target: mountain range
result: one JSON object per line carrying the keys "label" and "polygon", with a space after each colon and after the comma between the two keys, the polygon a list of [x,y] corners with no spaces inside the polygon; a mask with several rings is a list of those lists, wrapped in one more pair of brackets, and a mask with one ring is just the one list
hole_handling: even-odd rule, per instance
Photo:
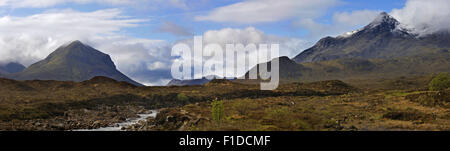
{"label": "mountain range", "polygon": [[419,37],[418,35],[411,32],[407,29],[402,28],[401,23],[391,16],[384,12],[383,12],[372,22],[363,28],[337,37],[327,37],[320,40],[317,44],[294,57],[293,60],[298,63],[309,62],[316,62],[346,58],[377,59],[386,59],[400,57],[420,55],[422,54],[448,50],[450,47],[450,34],[447,32],[440,32],[429,35]]}
{"label": "mountain range", "polygon": [[8,78],[18,80],[45,80],[68,81],[74,81],[78,82],[88,80],[98,76],[108,77],[118,81],[123,81],[137,86],[141,86],[143,85],[131,79],[116,69],[115,65],[111,59],[110,56],[78,41],[74,41],[74,42],[64,45],[58,48],[43,60],[33,64],[27,68],[20,72],[8,74],[5,76]]}
{"label": "mountain range", "polygon": [[[424,75],[439,72],[450,72],[450,34],[446,31],[438,32],[427,35],[416,35],[412,30],[403,28],[402,23],[383,11],[373,22],[358,30],[335,37],[326,37],[320,40],[312,47],[303,51],[298,55],[291,59],[287,57],[274,58],[280,62],[280,75],[281,81],[290,82],[298,82],[358,78],[380,78],[416,75]],[[97,76],[102,76],[130,83],[138,86],[142,85],[118,71],[110,56],[78,41],[74,41],[57,49],[46,58],[26,68],[18,63],[11,63],[0,66],[0,77],[18,80],[45,80],[68,81],[85,81]],[[196,80],[173,80],[169,82],[168,86],[201,85],[211,81],[204,78]],[[257,70],[258,65],[250,70]],[[270,67],[270,61],[265,63]]]}
{"label": "mountain range", "polygon": [[[438,32],[433,34],[422,36],[415,34],[410,30],[402,28],[401,23],[391,16],[383,12],[372,22],[364,28],[335,37],[326,37],[320,40],[312,47],[302,52],[298,55],[291,59],[287,57],[274,58],[280,61],[280,78],[282,82],[299,82],[329,80],[338,79],[342,80],[349,79],[385,78],[405,76],[418,76],[431,74],[441,72],[450,72],[450,34],[446,31]],[[249,71],[258,70],[259,64]],[[270,67],[271,61],[264,63]]]}
{"label": "mountain range", "polygon": [[[208,75],[210,76],[206,76],[200,79],[185,80],[173,79],[166,85],[169,86],[186,86],[199,85],[203,85],[213,80],[214,79],[223,79],[223,77],[214,75]],[[231,78],[230,80],[232,80]]]}

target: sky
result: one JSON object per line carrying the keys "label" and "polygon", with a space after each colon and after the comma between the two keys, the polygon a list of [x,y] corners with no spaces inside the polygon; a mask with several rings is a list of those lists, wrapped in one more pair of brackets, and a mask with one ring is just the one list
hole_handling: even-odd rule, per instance
{"label": "sky", "polygon": [[58,47],[74,40],[79,40],[111,56],[118,69],[135,80],[147,85],[163,85],[172,79],[170,72],[171,65],[177,58],[171,57],[171,49],[174,44],[182,42],[192,43],[193,36],[203,36],[204,43],[218,43],[224,45],[228,43],[242,43],[246,44],[275,43],[280,44],[280,55],[292,58],[325,36],[335,36],[361,28],[368,24],[382,12],[387,12],[401,22],[405,28],[411,28],[416,32],[423,35],[442,30],[450,31],[450,0],[295,0],[0,0],[0,63],[11,62],[17,62],[28,66],[44,58]]}

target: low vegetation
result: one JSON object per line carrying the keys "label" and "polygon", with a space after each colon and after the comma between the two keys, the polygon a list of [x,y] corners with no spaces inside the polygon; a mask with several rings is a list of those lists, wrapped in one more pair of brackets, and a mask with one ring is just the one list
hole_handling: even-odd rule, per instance
{"label": "low vegetation", "polygon": [[439,73],[439,74],[435,76],[432,80],[429,85],[429,87],[431,91],[440,91],[444,90],[448,88],[450,88],[450,75],[447,74],[449,73]]}
{"label": "low vegetation", "polygon": [[[150,119],[146,124],[135,127],[142,127],[133,130],[180,130],[209,131],[213,130],[246,131],[308,131],[312,130],[321,131],[351,131],[382,130],[450,130],[450,109],[442,104],[450,98],[447,91],[442,91],[440,95],[436,92],[428,91],[426,87],[431,77],[402,77],[395,79],[387,80],[381,84],[376,80],[371,81],[378,84],[372,88],[362,85],[359,89],[339,81],[326,81],[311,83],[298,83],[281,85],[275,92],[303,92],[303,95],[292,95],[257,97],[231,98],[223,100],[223,117],[217,125],[217,101],[213,99],[209,102],[201,102],[179,107],[161,109],[162,114],[157,115],[156,121]],[[439,98],[440,105],[431,105],[415,100],[416,96],[422,96],[426,93],[431,97]],[[364,84],[358,81],[355,85]],[[177,119],[179,120],[167,120],[167,118]],[[410,80],[418,83],[409,83]],[[336,93],[340,91],[346,93]]]}
{"label": "low vegetation", "polygon": [[127,130],[237,130],[264,131],[274,131],[292,130],[296,131],[315,130],[325,131],[382,130],[450,130],[450,110],[449,105],[450,89],[438,91],[429,91],[428,87],[434,76],[422,77],[401,77],[393,79],[351,80],[345,82],[334,80],[309,83],[292,83],[280,85],[278,89],[273,91],[259,91],[259,85],[243,84],[234,82],[215,80],[205,86],[138,87],[125,83],[99,77],[85,82],[27,81],[17,81],[0,79],[1,86],[0,91],[0,130],[64,130],[94,128],[106,126],[134,117],[139,113],[145,112],[151,109],[160,109],[157,117],[128,128]]}
{"label": "low vegetation", "polygon": [[224,112],[223,101],[220,101],[216,99],[212,102],[211,101],[211,106],[212,120],[217,121],[215,122],[219,123],[223,120],[224,116]]}

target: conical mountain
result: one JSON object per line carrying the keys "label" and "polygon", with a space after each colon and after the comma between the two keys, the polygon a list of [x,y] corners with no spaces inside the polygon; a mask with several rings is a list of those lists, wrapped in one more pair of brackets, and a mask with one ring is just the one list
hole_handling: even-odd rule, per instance
{"label": "conical mountain", "polygon": [[448,33],[449,32],[437,33],[420,37],[417,35],[409,32],[409,30],[402,28],[401,23],[387,13],[383,12],[372,22],[363,28],[337,37],[327,37],[320,40],[317,44],[301,53],[292,59],[298,63],[305,62],[316,62],[339,59],[348,58],[373,59],[389,59],[399,57],[412,56],[434,52],[449,48],[450,37]]}
{"label": "conical mountain", "polygon": [[71,43],[60,47],[43,60],[31,65],[23,71],[19,73],[9,75],[9,78],[20,80],[45,80],[68,81],[85,81],[97,76],[109,77],[118,81],[123,81],[140,86],[142,85],[134,81],[116,69],[115,65],[111,59],[110,56],[78,41],[75,41]]}

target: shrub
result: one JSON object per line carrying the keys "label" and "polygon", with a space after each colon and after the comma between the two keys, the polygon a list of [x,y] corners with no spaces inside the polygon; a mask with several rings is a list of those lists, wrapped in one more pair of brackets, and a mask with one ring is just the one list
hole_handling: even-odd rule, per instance
{"label": "shrub", "polygon": [[212,115],[212,119],[215,121],[220,122],[224,117],[224,112],[223,101],[220,101],[216,99],[211,103],[212,107],[211,109]]}
{"label": "shrub", "polygon": [[183,102],[185,102],[189,100],[189,98],[183,93],[179,93],[177,96],[177,100]]}
{"label": "shrub", "polygon": [[432,91],[439,91],[444,90],[450,87],[450,76],[446,73],[441,73],[439,74],[433,78],[429,85],[429,89]]}
{"label": "shrub", "polygon": [[440,102],[433,97],[434,96],[428,95],[421,95],[415,100],[420,104],[426,106],[431,106],[431,107],[440,105]]}
{"label": "shrub", "polygon": [[257,108],[256,104],[249,99],[241,99],[243,100],[238,100],[234,102],[232,108],[237,112],[239,113],[237,114],[244,116],[248,114],[249,112],[249,111],[253,110]]}
{"label": "shrub", "polygon": [[450,107],[450,91],[448,88],[447,91],[431,92],[422,93],[414,94],[406,96],[406,100],[407,99],[413,102],[416,102],[422,105],[432,107],[437,106],[446,107]]}

